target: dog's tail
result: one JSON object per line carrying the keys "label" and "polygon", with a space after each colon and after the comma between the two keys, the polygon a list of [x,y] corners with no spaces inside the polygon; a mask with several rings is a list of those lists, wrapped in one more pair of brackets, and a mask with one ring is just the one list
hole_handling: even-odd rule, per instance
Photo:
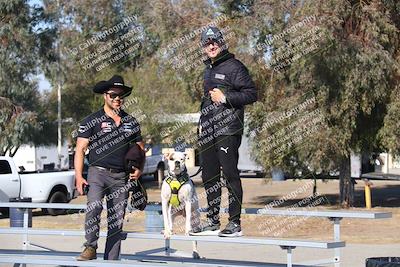
{"label": "dog's tail", "polygon": [[203,167],[201,165],[198,170],[195,174],[188,176],[191,178],[197,175],[202,171]]}

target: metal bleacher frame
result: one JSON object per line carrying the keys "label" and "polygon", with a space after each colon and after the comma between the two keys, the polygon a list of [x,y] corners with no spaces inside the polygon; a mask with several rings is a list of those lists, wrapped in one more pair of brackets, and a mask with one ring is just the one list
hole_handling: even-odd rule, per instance
{"label": "metal bleacher frame", "polygon": [[[332,263],[336,266],[340,266],[340,248],[345,247],[345,242],[340,240],[340,221],[344,218],[371,219],[376,219],[391,218],[392,214],[388,212],[333,211],[324,211],[269,209],[242,209],[242,213],[247,214],[254,214],[276,216],[292,216],[321,217],[329,219],[333,224],[333,241],[314,241],[296,240],[272,238],[250,238],[246,237],[234,238],[226,238],[199,236],[173,235],[170,239],[164,239],[163,235],[155,233],[146,233],[124,232],[124,238],[151,239],[164,240],[165,244],[163,249],[166,256],[170,256],[171,247],[169,243],[173,240],[182,241],[227,243],[232,244],[237,243],[244,244],[273,245],[281,247],[287,254],[287,266],[293,266],[292,257],[292,251],[297,247],[328,249],[334,249],[334,259],[326,259],[313,262],[313,264]],[[42,246],[34,244],[29,241],[29,235],[51,235],[74,236],[84,236],[84,231],[68,230],[32,229],[28,227],[28,213],[29,209],[46,208],[76,210],[85,210],[87,205],[81,204],[63,204],[2,202],[0,207],[19,208],[24,210],[24,224],[23,228],[0,228],[0,234],[17,234],[23,236],[22,252],[28,253],[28,246],[36,247],[50,251],[51,250]],[[23,265],[36,262],[46,265],[47,263],[46,259],[31,258],[25,257],[14,260]],[[60,265],[81,266],[102,266],[100,261],[97,260],[98,265],[91,265],[92,263],[73,261],[69,262],[64,260]],[[127,261],[116,262],[108,262],[109,266],[126,266]],[[5,255],[0,249],[0,262],[10,262],[11,260],[6,261]],[[99,236],[104,237],[107,233],[101,232]],[[228,212],[225,208],[220,212]],[[51,253],[53,256],[58,254]],[[200,209],[201,212],[206,209]],[[131,263],[133,267],[136,264]],[[154,208],[151,210],[159,210]],[[136,266],[144,266],[140,264]]]}

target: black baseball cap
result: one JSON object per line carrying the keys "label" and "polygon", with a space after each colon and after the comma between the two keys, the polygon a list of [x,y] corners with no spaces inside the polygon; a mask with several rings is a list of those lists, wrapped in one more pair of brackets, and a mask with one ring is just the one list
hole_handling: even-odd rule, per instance
{"label": "black baseball cap", "polygon": [[225,42],[224,41],[222,33],[218,28],[213,26],[209,26],[202,32],[201,37],[201,43],[203,46],[209,42],[210,41],[215,41],[221,44]]}

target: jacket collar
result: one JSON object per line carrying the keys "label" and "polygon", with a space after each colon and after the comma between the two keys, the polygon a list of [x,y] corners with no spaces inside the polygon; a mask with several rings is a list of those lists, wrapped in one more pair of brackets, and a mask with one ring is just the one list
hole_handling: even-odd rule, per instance
{"label": "jacket collar", "polygon": [[207,67],[211,68],[215,67],[225,61],[231,58],[233,58],[235,57],[234,54],[230,53],[228,50],[224,50],[217,56],[216,60],[212,63],[211,59],[209,58],[208,58],[203,62],[205,63]]}

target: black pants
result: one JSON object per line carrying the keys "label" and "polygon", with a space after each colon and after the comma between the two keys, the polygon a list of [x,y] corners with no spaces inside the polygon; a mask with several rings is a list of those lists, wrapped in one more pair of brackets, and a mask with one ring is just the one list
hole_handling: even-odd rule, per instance
{"label": "black pants", "polygon": [[226,184],[229,194],[229,220],[234,222],[240,224],[240,217],[243,193],[242,186],[237,165],[239,156],[238,150],[241,142],[241,135],[234,135],[232,136],[219,136],[208,142],[200,147],[200,155],[202,162],[203,170],[202,177],[207,196],[208,208],[207,218],[214,223],[219,223],[219,215],[221,200],[221,192],[222,184],[220,180],[221,170],[226,180]]}

